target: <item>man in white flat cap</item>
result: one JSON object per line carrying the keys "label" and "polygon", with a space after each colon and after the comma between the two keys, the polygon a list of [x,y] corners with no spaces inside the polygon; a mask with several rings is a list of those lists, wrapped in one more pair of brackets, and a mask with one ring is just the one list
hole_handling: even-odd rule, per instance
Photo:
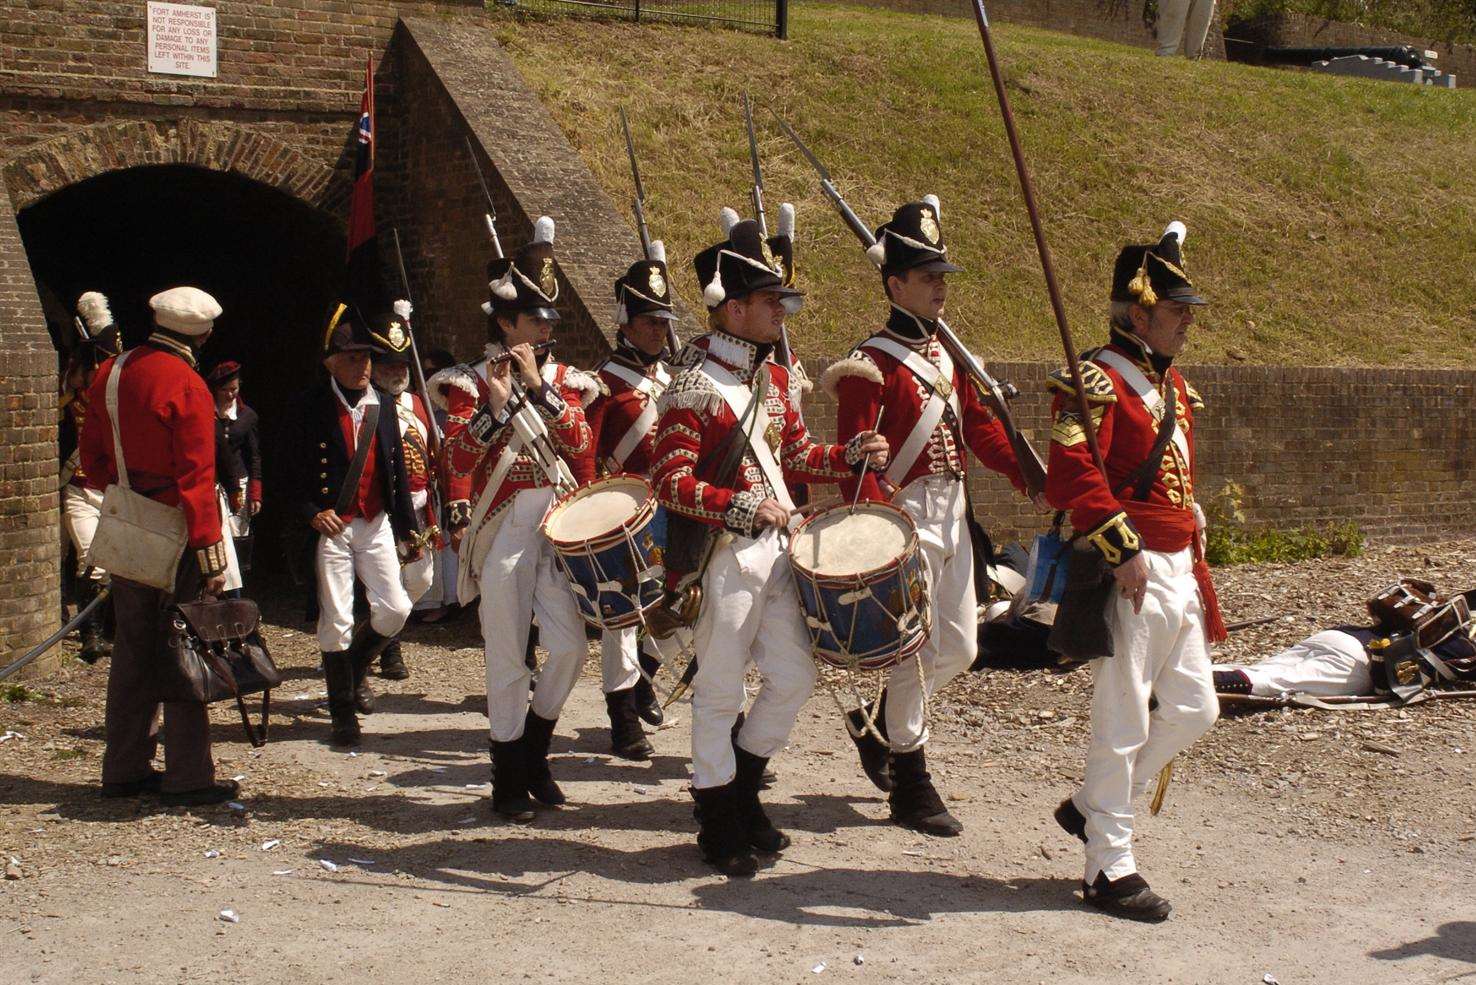
{"label": "man in white flat cap", "polygon": [[[213,398],[196,369],[198,354],[222,309],[212,296],[194,287],[177,287],[150,298],[155,330],[144,344],[100,365],[88,396],[88,410],[80,441],[80,464],[89,486],[100,490],[120,481],[118,447],[131,491],[184,512],[188,538],[173,591],[159,590],[116,575],[112,578],[116,633],[106,701],[102,796],[128,797],[157,792],[165,804],[186,806],[225,802],[238,794],[236,782],[215,779],[206,707],[198,703],[163,702],[165,769],[161,774],[150,767],[158,742],[158,681],[165,642],[163,612],[172,602],[222,592],[228,563],[215,484],[215,432]],[[116,415],[108,412],[107,387],[117,374]]]}

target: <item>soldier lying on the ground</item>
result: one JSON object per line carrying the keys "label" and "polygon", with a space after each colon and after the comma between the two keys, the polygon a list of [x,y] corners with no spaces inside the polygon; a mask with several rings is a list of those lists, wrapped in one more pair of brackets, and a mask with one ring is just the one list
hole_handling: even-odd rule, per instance
{"label": "soldier lying on the ground", "polygon": [[1476,680],[1476,619],[1471,616],[1476,590],[1444,597],[1436,596],[1430,583],[1406,580],[1386,589],[1368,603],[1373,625],[1336,627],[1318,632],[1256,664],[1218,665],[1214,671],[1214,687],[1219,694],[1271,697],[1297,692],[1314,697],[1393,695],[1405,700],[1424,688],[1468,685]]}

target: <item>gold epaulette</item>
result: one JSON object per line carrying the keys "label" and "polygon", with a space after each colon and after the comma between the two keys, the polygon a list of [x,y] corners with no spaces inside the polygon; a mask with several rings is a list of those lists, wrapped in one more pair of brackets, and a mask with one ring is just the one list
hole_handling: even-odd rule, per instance
{"label": "gold epaulette", "polygon": [[1191,409],[1197,412],[1204,408],[1204,402],[1198,391],[1185,379],[1184,384],[1189,403]]}
{"label": "gold epaulette", "polygon": [[[1082,360],[1080,364],[1081,375],[1088,401],[1093,404],[1107,404],[1116,402],[1117,398],[1111,379],[1101,367],[1089,360]],[[1068,368],[1063,368],[1048,375],[1047,385],[1049,389],[1058,391],[1069,397],[1074,397],[1076,391]]]}

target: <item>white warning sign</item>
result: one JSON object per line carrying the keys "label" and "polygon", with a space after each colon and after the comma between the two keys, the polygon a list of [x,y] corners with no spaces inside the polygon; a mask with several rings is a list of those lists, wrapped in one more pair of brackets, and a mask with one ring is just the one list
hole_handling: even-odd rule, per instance
{"label": "white warning sign", "polygon": [[148,2],[148,71],[152,73],[215,78],[217,74],[217,51],[216,12],[215,8],[162,2]]}

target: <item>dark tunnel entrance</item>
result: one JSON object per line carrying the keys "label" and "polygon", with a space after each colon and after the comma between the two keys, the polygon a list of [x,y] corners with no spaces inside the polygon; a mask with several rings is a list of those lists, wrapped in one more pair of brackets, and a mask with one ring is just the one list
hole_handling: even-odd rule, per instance
{"label": "dark tunnel entrance", "polygon": [[343,281],[345,244],[343,228],[339,220],[289,195],[239,175],[190,166],[168,165],[131,168],[102,175],[64,188],[18,213],[18,224],[54,341],[60,352],[71,346],[73,305],[80,292],[97,290],[107,294],[128,346],[143,340],[149,329],[148,297],[169,287],[190,283],[214,295],[224,310],[202,355],[202,371],[227,358],[243,364],[242,397],[260,413],[266,505],[257,527],[256,567],[274,568],[284,509],[275,499],[273,476],[282,474],[278,436],[292,411],[294,395],[311,381],[319,365],[317,355],[324,321]]}

